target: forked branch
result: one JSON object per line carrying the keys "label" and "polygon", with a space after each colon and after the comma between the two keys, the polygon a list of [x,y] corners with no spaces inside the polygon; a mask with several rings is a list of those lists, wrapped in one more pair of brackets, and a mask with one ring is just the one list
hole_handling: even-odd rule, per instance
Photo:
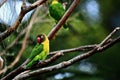
{"label": "forked branch", "polygon": [[74,64],[74,63],[87,58],[93,55],[93,54],[97,54],[95,53],[100,52],[107,49],[112,46],[116,43],[120,42],[120,36],[116,37],[118,38],[113,39],[109,42],[105,44],[103,43],[107,42],[111,37],[112,39],[113,34],[114,34],[120,29],[118,26],[115,30],[114,28],[114,31],[109,34],[100,44],[97,44],[99,45],[95,47],[91,50],[83,54],[81,54],[67,61],[64,61],[58,64],[51,66],[43,68],[29,72],[26,73],[21,75],[16,76],[13,80],[27,79],[27,78],[38,75],[42,74],[48,72],[46,73],[53,71],[63,68],[67,67],[73,64]]}

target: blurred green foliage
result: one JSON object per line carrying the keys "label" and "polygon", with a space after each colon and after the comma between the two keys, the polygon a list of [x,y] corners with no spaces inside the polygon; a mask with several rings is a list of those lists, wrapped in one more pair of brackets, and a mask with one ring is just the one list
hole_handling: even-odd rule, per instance
{"label": "blurred green foliage", "polygon": [[[72,48],[85,45],[96,44],[101,42],[110,32],[114,27],[119,26],[120,22],[118,21],[117,21],[119,17],[115,17],[117,16],[115,15],[120,16],[119,11],[120,0],[81,0],[80,4],[79,4],[70,17],[69,16],[68,22],[71,26],[72,27],[68,30],[61,28],[54,39],[50,41],[50,51],[60,50],[65,49]],[[119,49],[120,44],[118,44],[110,48],[105,51],[98,53],[85,60],[78,62],[67,68],[52,72],[48,73],[29,79],[27,80],[33,80],[37,79],[42,80],[119,80],[120,72],[120,63],[119,65],[120,59]],[[54,20],[49,16],[49,14],[46,15],[48,8],[49,2],[45,7],[41,9],[31,30],[30,36],[29,37],[27,46],[24,52],[22,57],[17,65],[12,69],[5,73],[7,74],[18,66],[24,61],[25,61],[36,43],[36,36],[41,33],[45,33],[48,34],[52,29],[55,24]],[[9,49],[3,57],[6,58],[7,65],[9,65],[14,59],[18,53],[21,47],[22,42],[24,38],[24,36],[22,36],[20,40],[13,47]],[[2,42],[0,50],[2,51],[5,48],[11,43],[12,43],[19,33],[24,28],[20,28],[18,32],[17,31]],[[52,64],[50,65],[56,64],[62,61],[71,59],[73,57],[83,53],[84,52],[73,52],[75,53],[66,54],[58,60],[56,61]],[[96,9],[100,12],[96,14],[98,18],[99,16],[99,20],[94,14],[94,17],[88,17],[93,14]],[[73,1],[71,0],[63,0],[60,2],[64,2],[68,1],[69,5]],[[86,8],[91,1],[95,4],[91,4],[91,7]],[[35,0],[29,0],[27,1],[31,1],[32,4]],[[90,9],[93,10],[91,14],[89,11]],[[99,7],[95,7],[96,3]],[[90,65],[94,66],[95,67],[90,67]],[[67,76],[64,74],[69,73]],[[26,25],[30,22],[28,22],[24,25]],[[95,71],[91,71],[94,70],[95,68]],[[87,71],[84,70],[89,70]]]}

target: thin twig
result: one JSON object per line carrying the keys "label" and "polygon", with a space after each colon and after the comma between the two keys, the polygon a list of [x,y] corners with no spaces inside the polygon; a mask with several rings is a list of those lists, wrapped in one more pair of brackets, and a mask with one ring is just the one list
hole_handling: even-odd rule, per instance
{"label": "thin twig", "polygon": [[82,46],[74,48],[62,50],[54,51],[49,53],[49,55],[51,55],[55,54],[60,51],[60,52],[67,53],[73,52],[76,51],[87,51],[92,49],[98,45],[96,44],[92,45],[90,45]]}
{"label": "thin twig", "polygon": [[10,68],[14,66],[19,60],[21,58],[22,54],[24,51],[26,47],[28,36],[29,38],[30,31],[34,22],[39,10],[40,9],[36,9],[35,13],[33,15],[27,28],[25,37],[23,41],[22,47],[17,56],[13,62],[10,66]]}
{"label": "thin twig", "polygon": [[9,27],[8,29],[1,33],[0,34],[0,42],[10,35],[17,29],[23,18],[26,13],[34,9],[47,1],[48,0],[39,0],[35,2],[29,6],[22,5],[20,14],[19,15],[16,21],[13,25],[14,26]]}
{"label": "thin twig", "polygon": [[[26,64],[27,60],[21,66],[14,70],[0,80],[10,80],[13,79],[14,77],[21,73],[21,72],[23,72],[28,69],[24,69],[24,65]],[[42,62],[38,63],[38,65],[36,65],[33,67],[33,70],[34,68],[38,68],[38,67],[44,67],[44,66],[47,66],[49,63],[56,61],[57,59],[60,58],[63,54],[62,52],[58,52],[59,53],[52,56],[52,57]],[[32,67],[31,67],[32,68]]]}
{"label": "thin twig", "polygon": [[8,0],[2,0],[1,4],[0,2],[0,8],[4,3]]}
{"label": "thin twig", "polygon": [[105,49],[110,47],[119,42],[120,42],[120,36],[118,36],[118,37],[112,40],[108,43],[99,48],[98,50],[102,51],[105,50]]}
{"label": "thin twig", "polygon": [[29,34],[33,24],[37,15],[39,11],[39,9],[36,9],[35,13],[33,15],[27,28],[25,37],[23,41],[22,47],[14,61],[7,67],[1,71],[0,70],[0,74],[9,69],[16,65],[16,64],[19,60],[21,58],[22,54],[24,51],[26,47],[28,36],[29,38]]}
{"label": "thin twig", "polygon": [[0,56],[5,54],[7,50],[14,46],[19,39],[20,39],[23,34],[25,34],[27,26],[25,29],[21,31],[15,40],[2,51],[0,52]]}
{"label": "thin twig", "polygon": [[120,31],[120,27],[115,28],[104,40],[98,45],[99,48],[97,49],[99,49],[112,37],[119,29]]}
{"label": "thin twig", "polygon": [[41,68],[46,66],[55,61],[63,55],[63,52],[60,51],[58,52],[48,59],[44,61],[39,62],[39,63],[32,66],[31,66],[30,70],[37,68]]}
{"label": "thin twig", "polygon": [[[24,33],[25,33],[26,29],[24,29],[13,42],[6,48],[0,53],[0,56],[5,54],[7,50],[11,48],[11,47],[15,45],[15,44]],[[0,74],[4,73],[5,72],[9,69],[10,69],[10,66],[6,67],[4,69],[0,70]]]}
{"label": "thin twig", "polygon": [[13,26],[12,26],[6,30],[4,32],[0,33],[0,42],[11,34],[16,30],[21,22],[23,17],[24,17],[25,13],[24,13],[21,11],[19,16]]}

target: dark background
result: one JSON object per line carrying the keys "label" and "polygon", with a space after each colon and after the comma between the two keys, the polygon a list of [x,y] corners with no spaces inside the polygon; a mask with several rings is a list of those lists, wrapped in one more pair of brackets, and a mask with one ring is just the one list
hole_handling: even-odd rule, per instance
{"label": "dark background", "polygon": [[[120,6],[120,0],[81,0],[79,4],[70,17],[69,16],[68,22],[73,27],[69,30],[66,30],[62,28],[58,33],[55,39],[51,40],[50,43],[50,51],[72,48],[80,46],[81,46],[100,43],[114,28],[120,26],[120,10],[119,12]],[[67,68],[48,73],[40,75],[36,77],[29,79],[30,80],[35,80],[35,78],[41,80],[120,80],[120,53],[119,51],[120,45],[119,43],[114,46],[102,52],[96,54],[84,60],[78,62],[72,65]],[[41,33],[45,33],[48,34],[55,24],[54,20],[49,16],[48,12],[49,0],[48,2],[40,11],[33,26],[29,37],[27,46],[24,52],[22,57],[16,66],[2,75],[3,76],[5,75],[18,66],[24,61],[26,60],[32,49],[36,43],[35,39],[37,35]],[[10,64],[14,59],[18,53],[21,47],[21,46],[24,36],[23,36],[15,45],[6,52],[6,55],[2,56],[6,61],[6,62],[5,66]],[[13,34],[6,39],[1,44],[1,46],[0,51],[1,51],[7,47],[17,36],[21,30],[22,30],[26,27],[29,22],[29,21],[26,22],[22,24],[21,24],[19,29]],[[65,60],[68,60],[79,54],[81,54],[84,52],[76,52],[68,54],[67,54],[62,57],[51,65],[58,63]],[[59,0],[62,2],[68,2],[67,9],[69,6],[72,2],[72,0]],[[27,0],[32,3],[36,0]],[[5,25],[1,24],[3,30],[4,26]],[[119,34],[118,32],[114,37]]]}

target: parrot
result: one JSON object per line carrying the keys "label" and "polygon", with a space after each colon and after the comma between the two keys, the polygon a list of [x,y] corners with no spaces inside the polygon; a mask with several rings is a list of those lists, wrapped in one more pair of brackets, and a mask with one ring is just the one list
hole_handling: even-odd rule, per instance
{"label": "parrot", "polygon": [[[51,17],[55,19],[56,23],[60,20],[66,11],[63,5],[59,2],[57,1],[59,0],[52,0],[52,1],[49,7],[49,13]],[[68,26],[66,22],[63,26],[65,29],[69,27]]]}
{"label": "parrot", "polygon": [[28,59],[29,61],[26,65],[25,67],[26,69],[31,67],[31,66],[39,61],[41,61],[45,60],[47,56],[49,53],[49,41],[48,37],[44,34],[41,34],[37,36],[37,43],[33,49]]}

